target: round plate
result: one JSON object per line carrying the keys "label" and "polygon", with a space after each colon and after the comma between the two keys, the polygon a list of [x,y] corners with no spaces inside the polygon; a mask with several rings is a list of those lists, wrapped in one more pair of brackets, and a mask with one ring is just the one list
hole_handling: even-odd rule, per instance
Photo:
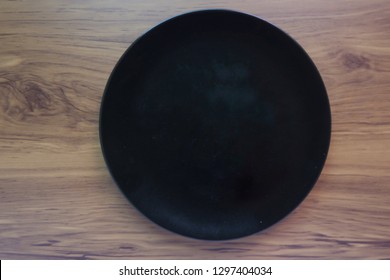
{"label": "round plate", "polygon": [[151,220],[165,228],[183,235],[201,239],[220,240],[242,237],[263,230],[279,221],[299,205],[313,187],[324,165],[330,141],[331,119],[329,102],[323,82],[314,64],[302,48],[284,32],[259,18],[238,12],[222,10],[206,10],[180,15],[162,23],[149,31],[132,44],[119,61],[112,73],[107,85],[101,107],[100,124],[101,145],[108,168],[119,187],[132,204]]}

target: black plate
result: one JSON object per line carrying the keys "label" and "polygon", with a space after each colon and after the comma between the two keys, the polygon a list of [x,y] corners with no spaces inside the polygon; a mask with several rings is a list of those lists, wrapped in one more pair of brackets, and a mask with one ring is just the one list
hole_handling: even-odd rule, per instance
{"label": "black plate", "polygon": [[280,29],[256,17],[237,12],[222,10],[206,10],[181,15],[164,22],[146,33],[130,46],[116,66],[108,82],[101,107],[100,126],[101,145],[108,168],[119,187],[135,207],[154,222],[174,232],[195,238],[217,240],[236,238],[255,233],[276,223],[297,207],[313,187],[324,165],[330,141],[331,121],[330,108],[325,88],[317,69],[303,49]]}

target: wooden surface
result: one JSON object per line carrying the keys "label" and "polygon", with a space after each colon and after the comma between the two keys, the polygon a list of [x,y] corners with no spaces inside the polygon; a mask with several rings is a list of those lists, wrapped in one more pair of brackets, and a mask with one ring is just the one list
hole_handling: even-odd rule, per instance
{"label": "wooden surface", "polygon": [[[1,1],[0,2],[0,259],[121,259],[177,259],[287,259],[317,258],[322,259],[390,259],[390,4],[389,0],[369,1],[364,0],[348,1],[291,1],[229,1],[225,0],[201,1],[103,1],[99,0],[67,1]],[[180,13],[205,8],[228,8],[250,13],[269,21],[286,31],[305,48],[320,70],[327,88],[332,108],[333,126],[332,142],[326,166],[317,184],[306,200],[288,217],[265,232],[237,240],[222,242],[199,241],[179,236],[158,227],[138,213],[124,198],[110,177],[102,158],[98,136],[98,113],[103,90],[114,65],[125,50],[139,35],[163,20]]]}

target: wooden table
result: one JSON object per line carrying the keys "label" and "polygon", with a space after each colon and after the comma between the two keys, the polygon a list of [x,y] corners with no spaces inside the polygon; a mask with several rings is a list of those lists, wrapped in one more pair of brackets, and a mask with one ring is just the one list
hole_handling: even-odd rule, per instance
{"label": "wooden table", "polygon": [[[226,259],[343,259],[390,258],[390,4],[388,0],[324,1],[246,1],[195,1],[129,1],[75,0],[59,1],[38,0],[34,1],[0,1],[0,258],[5,259]],[[284,220],[266,231],[246,238],[222,242],[199,241],[176,235],[157,226],[145,218],[128,203],[111,179],[101,155],[98,134],[99,107],[105,84],[116,62],[129,45],[141,34],[163,20],[180,13],[206,8],[229,8],[253,14],[271,22],[287,32],[305,48],[320,70],[327,88],[332,108],[333,126],[332,142],[327,162],[319,181],[304,203]]]}

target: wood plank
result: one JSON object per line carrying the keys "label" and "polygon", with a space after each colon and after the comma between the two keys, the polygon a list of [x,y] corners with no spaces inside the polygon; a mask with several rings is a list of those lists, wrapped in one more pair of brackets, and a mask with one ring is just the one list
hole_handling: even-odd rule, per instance
{"label": "wood plank", "polygon": [[[0,252],[0,259],[237,259],[390,259],[390,6],[387,0],[299,1],[232,1],[224,0],[202,1],[118,1],[50,1],[39,0],[35,1],[0,1]],[[110,177],[101,155],[98,134],[99,105],[109,75],[120,56],[137,37],[161,21],[180,13],[206,8],[224,8],[238,10],[259,16],[282,28],[302,45],[316,64],[326,84],[332,108],[333,130],[331,147],[326,166],[316,186],[301,206],[285,219],[264,232],[242,239],[220,242],[194,240],[171,233],[155,225],[144,217],[126,201]]]}

